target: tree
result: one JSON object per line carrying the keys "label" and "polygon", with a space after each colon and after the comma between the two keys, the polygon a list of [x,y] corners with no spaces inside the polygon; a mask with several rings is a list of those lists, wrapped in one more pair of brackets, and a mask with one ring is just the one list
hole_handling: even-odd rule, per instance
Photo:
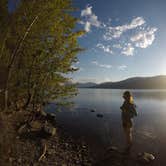
{"label": "tree", "polygon": [[77,55],[82,49],[79,45],[77,39],[84,34],[84,31],[76,31],[75,26],[78,21],[79,20],[71,15],[74,10],[71,0],[21,0],[14,11],[15,12],[9,13],[7,9],[7,0],[0,1],[0,5],[3,9],[2,15],[0,17],[0,65],[5,71],[4,85],[1,89],[3,92],[4,104],[6,108],[9,106],[13,106],[17,109],[23,108],[25,109],[29,106],[37,104],[41,104],[51,100],[57,101],[62,97],[75,94],[75,90],[74,86],[68,83],[69,79],[65,75],[76,70],[72,66],[73,63],[77,62]]}

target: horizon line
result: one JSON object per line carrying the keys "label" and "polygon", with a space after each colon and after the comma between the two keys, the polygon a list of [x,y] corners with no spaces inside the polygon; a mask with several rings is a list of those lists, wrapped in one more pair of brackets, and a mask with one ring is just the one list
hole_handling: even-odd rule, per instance
{"label": "horizon line", "polygon": [[72,80],[73,83],[85,83],[83,84],[88,83],[96,83],[97,84],[106,83],[113,82],[111,83],[123,81],[128,79],[135,78],[146,78],[159,77],[165,76],[166,78],[166,74],[160,74],[162,75],[158,75],[146,76],[135,76],[131,77],[133,76],[130,77],[126,77],[126,78],[115,81],[110,81],[112,80],[108,81],[98,82],[99,81],[94,82],[96,81],[92,82],[94,81],[76,81]]}

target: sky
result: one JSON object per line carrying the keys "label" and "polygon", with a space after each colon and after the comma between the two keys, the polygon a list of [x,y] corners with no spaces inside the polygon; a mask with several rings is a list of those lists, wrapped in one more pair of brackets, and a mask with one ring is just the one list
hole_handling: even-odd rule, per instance
{"label": "sky", "polygon": [[78,67],[79,71],[69,76],[76,82],[94,82],[98,83],[112,81],[117,81],[132,77],[141,76],[145,76],[166,75],[166,49],[165,45],[166,41],[166,1],[164,0],[74,0],[74,6],[80,9],[75,14],[75,16],[81,18],[78,27],[85,30],[86,34],[79,39],[79,44],[87,50],[78,55],[79,62],[77,64],[73,64],[73,67]]}
{"label": "sky", "polygon": [[[132,77],[141,76],[145,76],[166,75],[166,45],[165,47],[166,39],[166,0],[73,0],[73,5],[79,9],[73,14],[80,19],[80,21],[77,26],[78,29],[82,29],[86,31],[86,34],[79,39],[79,44],[86,50],[78,55],[78,62],[72,66],[75,68],[79,68],[79,70],[73,74],[69,74],[69,77],[73,79],[74,82],[94,82],[98,83],[112,81],[117,81]],[[9,0],[9,11],[14,11],[17,2],[21,0]]]}

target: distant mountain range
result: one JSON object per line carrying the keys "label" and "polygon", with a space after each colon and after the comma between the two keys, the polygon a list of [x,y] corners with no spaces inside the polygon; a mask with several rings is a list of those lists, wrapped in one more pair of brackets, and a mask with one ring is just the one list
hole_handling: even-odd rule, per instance
{"label": "distant mountain range", "polygon": [[126,79],[121,81],[115,82],[107,82],[99,84],[91,83],[77,83],[77,87],[80,88],[96,88],[113,89],[166,89],[166,75],[159,75],[161,76],[147,77],[135,77]]}
{"label": "distant mountain range", "polygon": [[97,86],[98,84],[90,82],[86,82],[88,83],[78,83],[76,84],[78,88],[88,88]]}

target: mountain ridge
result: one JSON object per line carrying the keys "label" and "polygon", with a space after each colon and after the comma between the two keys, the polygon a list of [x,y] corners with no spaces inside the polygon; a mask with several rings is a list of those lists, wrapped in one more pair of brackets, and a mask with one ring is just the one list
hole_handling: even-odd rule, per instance
{"label": "mountain ridge", "polygon": [[[143,77],[133,77],[125,79],[121,81],[113,82],[105,82],[98,84],[94,83],[88,84],[90,83],[85,83],[86,86],[84,86],[84,83],[81,83],[81,86],[77,86],[77,87],[82,88],[96,88],[113,89],[166,89],[166,75],[157,75],[159,76]],[[79,82],[78,85],[80,84]],[[89,84],[90,86],[87,85]]]}

